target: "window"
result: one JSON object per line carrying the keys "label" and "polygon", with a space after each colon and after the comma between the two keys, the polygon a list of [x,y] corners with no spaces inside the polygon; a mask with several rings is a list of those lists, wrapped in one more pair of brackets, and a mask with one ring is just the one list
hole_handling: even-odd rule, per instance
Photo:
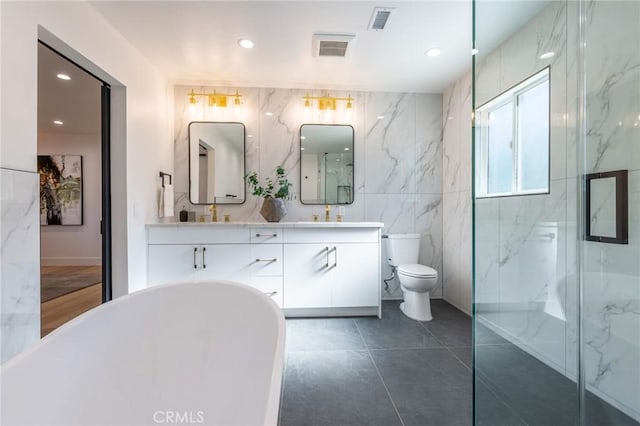
{"label": "window", "polygon": [[475,113],[476,123],[476,197],[488,197],[549,193],[549,69],[548,67],[478,108]]}

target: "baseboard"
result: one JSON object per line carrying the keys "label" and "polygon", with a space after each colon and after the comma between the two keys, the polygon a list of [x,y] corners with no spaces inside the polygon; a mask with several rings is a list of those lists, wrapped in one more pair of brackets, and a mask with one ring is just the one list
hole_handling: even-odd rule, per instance
{"label": "baseboard", "polygon": [[469,316],[472,316],[471,312],[470,312],[465,308],[461,307],[458,303],[456,303],[444,297],[442,299],[456,308]]}
{"label": "baseboard", "polygon": [[41,258],[41,266],[98,266],[102,265],[102,257],[50,257],[48,258]]}

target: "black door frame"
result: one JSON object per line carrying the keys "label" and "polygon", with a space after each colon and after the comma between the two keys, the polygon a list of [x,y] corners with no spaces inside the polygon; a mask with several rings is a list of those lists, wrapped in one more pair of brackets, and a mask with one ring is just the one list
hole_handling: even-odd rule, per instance
{"label": "black door frame", "polygon": [[90,75],[97,80],[102,83],[101,92],[101,210],[102,218],[100,222],[100,228],[102,244],[102,303],[112,300],[112,225],[111,202],[111,122],[111,94],[110,85],[96,75],[59,52],[41,40],[37,42],[51,51]]}

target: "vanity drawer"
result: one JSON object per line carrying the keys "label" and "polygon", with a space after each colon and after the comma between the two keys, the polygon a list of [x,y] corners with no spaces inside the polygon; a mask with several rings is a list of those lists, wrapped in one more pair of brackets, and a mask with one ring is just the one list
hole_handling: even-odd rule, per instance
{"label": "vanity drawer", "polygon": [[211,243],[232,244],[248,244],[250,241],[250,234],[249,229],[238,227],[209,226],[203,224],[180,227],[156,227],[148,229],[148,244],[207,244]]}
{"label": "vanity drawer", "polygon": [[282,308],[283,304],[283,281],[282,277],[253,277],[251,282],[251,286],[266,294],[270,296],[277,305]]}
{"label": "vanity drawer", "polygon": [[379,241],[379,228],[306,228],[304,229],[285,229],[284,238],[284,243],[365,243],[369,242],[374,243]]}
{"label": "vanity drawer", "polygon": [[251,272],[253,276],[281,276],[283,272],[283,248],[282,244],[253,244],[251,247],[251,260],[252,258]]}
{"label": "vanity drawer", "polygon": [[283,239],[283,228],[251,228],[250,232],[251,244],[264,243],[282,243]]}

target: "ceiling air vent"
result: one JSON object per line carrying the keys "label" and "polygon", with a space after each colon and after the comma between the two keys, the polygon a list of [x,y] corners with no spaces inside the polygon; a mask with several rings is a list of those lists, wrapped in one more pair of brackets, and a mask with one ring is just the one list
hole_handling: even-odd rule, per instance
{"label": "ceiling air vent", "polygon": [[374,8],[372,16],[369,23],[369,30],[375,30],[377,31],[384,30],[392,13],[395,8]]}
{"label": "ceiling air vent", "polygon": [[349,44],[355,36],[351,34],[313,34],[313,50],[315,56],[334,57],[345,57],[347,53]]}

